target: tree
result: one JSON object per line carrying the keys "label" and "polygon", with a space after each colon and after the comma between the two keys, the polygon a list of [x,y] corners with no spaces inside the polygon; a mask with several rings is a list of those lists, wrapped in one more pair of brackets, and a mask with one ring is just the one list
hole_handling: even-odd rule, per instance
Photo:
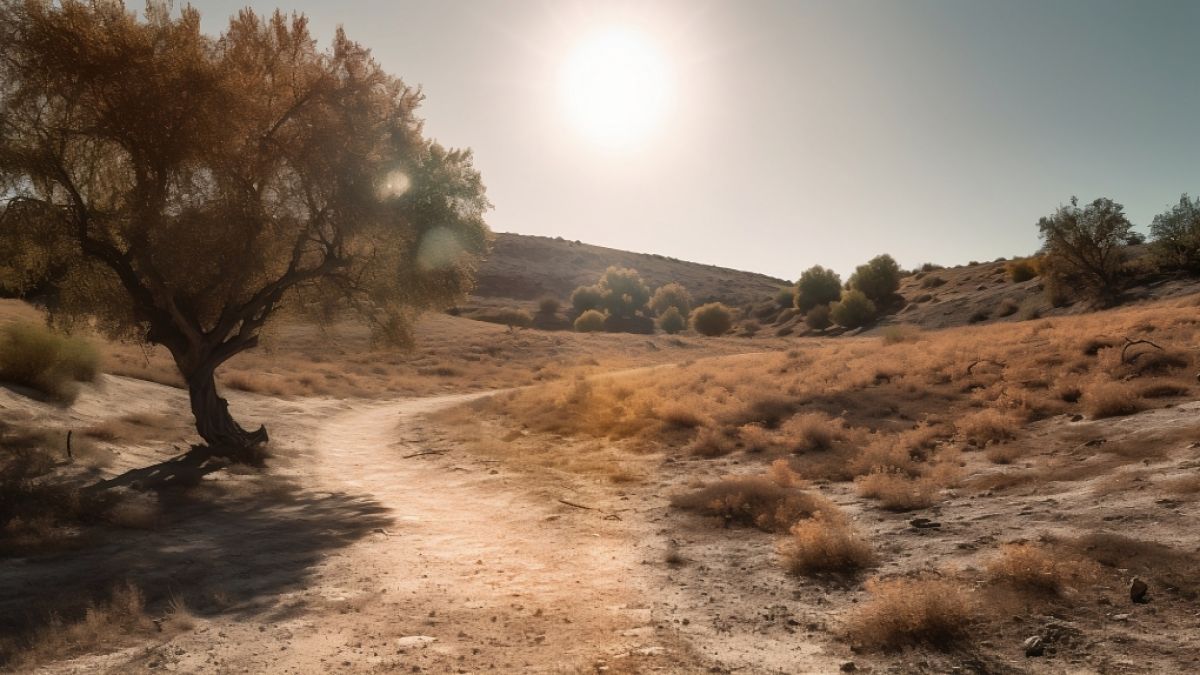
{"label": "tree", "polygon": [[706,336],[720,336],[728,332],[732,327],[732,311],[723,304],[718,302],[711,302],[696,308],[691,314],[691,326],[696,332]]}
{"label": "tree", "polygon": [[449,150],[425,138],[415,113],[423,94],[383,71],[366,50],[338,31],[329,49],[319,50],[303,16],[264,18],[244,9],[218,39],[201,34],[199,13],[188,5],[173,19],[168,4],[152,1],[140,19],[118,2],[0,0],[0,244],[8,267],[24,288],[50,288],[46,307],[55,322],[90,321],[109,333],[166,347],[187,384],[198,433],[216,453],[251,460],[267,440],[266,429],[248,432],[235,422],[215,387],[214,373],[225,361],[257,345],[264,325],[285,309],[315,314],[344,309],[359,311],[382,337],[404,343],[414,313],[451,304],[469,289],[475,262],[491,238],[482,216],[490,206],[469,151]]}
{"label": "tree", "polygon": [[687,326],[687,321],[684,316],[676,306],[669,306],[661,314],[658,319],[658,324],[660,329],[669,334],[676,334],[684,330]]}
{"label": "tree", "polygon": [[866,263],[857,267],[854,273],[849,280],[850,288],[860,291],[869,299],[878,304],[885,304],[891,301],[899,288],[901,275],[901,270],[895,260],[889,254],[883,254],[873,258]]}
{"label": "tree", "polygon": [[681,316],[685,316],[690,313],[692,304],[692,295],[680,284],[672,282],[658,287],[650,301],[650,308],[657,315],[662,316],[667,309],[673,307],[677,309]]}
{"label": "tree", "polygon": [[1177,204],[1154,218],[1150,227],[1152,241],[1151,245],[1154,256],[1164,267],[1188,270],[1193,273],[1200,272],[1200,198],[1191,199],[1184,193]]}
{"label": "tree", "polygon": [[850,329],[862,327],[872,321],[876,314],[876,306],[862,291],[855,289],[845,293],[840,301],[830,305],[830,317],[838,325]]}
{"label": "tree", "polygon": [[1068,206],[1060,206],[1054,213],[1039,220],[1038,226],[1049,268],[1076,277],[1101,299],[1108,299],[1119,292],[1123,277],[1124,247],[1130,238],[1132,225],[1123,213],[1123,206],[1107,198],[1099,198],[1081,208],[1073,195]]}
{"label": "tree", "polygon": [[842,283],[840,276],[832,270],[816,265],[804,271],[799,279],[795,296],[795,307],[802,313],[806,313],[814,307],[837,301],[841,297]]}
{"label": "tree", "polygon": [[649,290],[636,270],[614,267],[608,268],[600,280],[599,285],[602,295],[601,304],[608,312],[610,316],[625,319],[645,310],[650,296]]}

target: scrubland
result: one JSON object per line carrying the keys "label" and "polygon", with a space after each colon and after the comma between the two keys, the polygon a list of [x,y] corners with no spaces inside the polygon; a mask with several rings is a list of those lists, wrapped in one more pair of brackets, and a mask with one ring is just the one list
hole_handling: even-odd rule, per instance
{"label": "scrubland", "polygon": [[[1199,541],[1182,524],[1196,514],[1194,472],[1200,431],[1190,399],[1196,386],[1198,303],[1187,296],[1098,313],[924,332],[910,327],[873,337],[803,340],[776,352],[710,357],[611,376],[580,376],[499,394],[435,416],[473,451],[546,476],[571,475],[610,484],[620,500],[668,509],[657,533],[677,565],[670,577],[684,598],[702,592],[694,607],[743,614],[793,589],[792,611],[808,614],[811,639],[824,640],[830,653],[865,667],[901,664],[919,672],[962,667],[998,672],[1069,668],[1166,671],[1190,668],[1200,655],[1194,638],[1165,639],[1157,632],[1174,622],[1195,623],[1188,606],[1200,587],[1179,575],[1200,571]],[[1157,591],[1152,604],[1133,603],[1128,590],[1135,576]]]}

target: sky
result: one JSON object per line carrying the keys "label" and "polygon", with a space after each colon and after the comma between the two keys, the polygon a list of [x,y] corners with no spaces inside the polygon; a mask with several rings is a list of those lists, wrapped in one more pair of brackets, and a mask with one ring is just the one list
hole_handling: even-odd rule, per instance
{"label": "sky", "polygon": [[947,265],[1029,254],[1038,248],[1036,221],[1070,198],[1113,197],[1140,230],[1184,192],[1200,193],[1200,2],[1076,0],[926,0],[741,1],[324,0],[196,0],[206,31],[216,35],[242,6],[305,12],[317,38],[327,45],[338,24],[373,53],[386,70],[423,89],[426,133],[446,146],[471,148],[495,208],[487,218],[493,230],[552,236],[793,278],[815,263],[846,273],[875,254],[890,253],[906,268],[929,261]]}

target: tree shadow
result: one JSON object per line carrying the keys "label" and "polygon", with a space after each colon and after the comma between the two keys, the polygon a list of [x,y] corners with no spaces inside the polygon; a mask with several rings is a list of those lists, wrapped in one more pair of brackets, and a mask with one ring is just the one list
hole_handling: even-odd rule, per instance
{"label": "tree shadow", "polygon": [[31,634],[58,618],[68,622],[81,618],[89,603],[103,601],[116,585],[130,582],[144,592],[150,612],[160,611],[172,597],[182,597],[191,611],[201,614],[233,613],[246,618],[274,607],[280,595],[306,586],[319,563],[331,552],[346,547],[392,524],[390,510],[368,495],[307,490],[289,478],[268,474],[245,475],[222,481],[200,480],[226,464],[203,449],[194,448],[191,452],[147,468],[133,470],[86,488],[100,493],[122,488],[156,493],[164,516],[144,531],[104,527],[94,535],[95,545],[71,551],[23,558],[0,558],[0,635],[15,637]]}

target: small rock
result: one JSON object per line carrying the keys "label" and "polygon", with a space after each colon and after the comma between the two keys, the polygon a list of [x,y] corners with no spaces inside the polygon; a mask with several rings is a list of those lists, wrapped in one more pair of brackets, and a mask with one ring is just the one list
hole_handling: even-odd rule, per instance
{"label": "small rock", "polygon": [[1023,642],[1024,653],[1026,657],[1039,657],[1043,655],[1045,650],[1045,645],[1043,639],[1039,636],[1035,635],[1028,638]]}
{"label": "small rock", "polygon": [[848,661],[841,664],[840,668],[841,672],[856,672],[857,668],[856,664],[852,661]]}
{"label": "small rock", "polygon": [[398,648],[403,649],[414,647],[423,647],[437,640],[435,637],[422,635],[413,635],[399,638],[395,643]]}
{"label": "small rock", "polygon": [[1111,616],[1112,620],[1121,622],[1128,621],[1130,617],[1130,615],[1126,613],[1121,613],[1119,614],[1115,614]]}
{"label": "small rock", "polygon": [[1144,581],[1139,578],[1135,577],[1130,584],[1130,598],[1133,603],[1146,603],[1150,601],[1147,596],[1148,586]]}
{"label": "small rock", "polygon": [[918,529],[940,528],[942,524],[923,517],[918,517],[910,520],[911,527]]}

